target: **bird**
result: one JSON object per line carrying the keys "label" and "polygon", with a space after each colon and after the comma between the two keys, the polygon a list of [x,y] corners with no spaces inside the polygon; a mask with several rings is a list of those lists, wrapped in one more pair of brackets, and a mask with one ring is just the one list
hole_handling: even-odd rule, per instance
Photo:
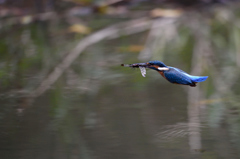
{"label": "bird", "polygon": [[198,82],[202,82],[206,80],[209,77],[207,76],[194,76],[189,74],[178,68],[173,67],[165,65],[163,62],[154,60],[156,61],[151,61],[144,63],[126,64],[121,64],[121,66],[129,67],[133,67],[134,68],[139,67],[141,70],[142,75],[145,77],[146,72],[142,71],[142,68],[148,68],[156,71],[162,75],[165,79],[171,83],[176,84],[184,85],[188,85],[192,87],[196,87],[196,85]]}

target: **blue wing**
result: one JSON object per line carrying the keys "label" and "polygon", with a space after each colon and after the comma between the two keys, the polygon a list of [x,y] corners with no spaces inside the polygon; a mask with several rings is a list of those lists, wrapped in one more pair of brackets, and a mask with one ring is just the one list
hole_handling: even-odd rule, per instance
{"label": "blue wing", "polygon": [[187,74],[180,71],[176,69],[171,67],[169,70],[164,72],[164,75],[168,81],[172,83],[176,83],[180,84],[189,85],[193,83],[193,81],[191,79]]}
{"label": "blue wing", "polygon": [[189,75],[189,74],[178,68],[173,67],[169,66],[169,68],[171,68],[175,69],[175,70],[186,74]]}
{"label": "blue wing", "polygon": [[201,82],[205,81],[208,77],[209,76],[194,76],[190,75],[182,70],[179,69],[174,67],[168,67],[171,69],[165,73],[164,74],[167,79],[171,82],[173,83],[186,84],[190,84],[194,82]]}

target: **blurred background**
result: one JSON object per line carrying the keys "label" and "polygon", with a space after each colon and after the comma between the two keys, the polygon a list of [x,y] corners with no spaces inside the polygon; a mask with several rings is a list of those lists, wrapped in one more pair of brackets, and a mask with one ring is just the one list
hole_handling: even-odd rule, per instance
{"label": "blurred background", "polygon": [[[240,73],[240,3],[236,0],[87,0],[0,0],[0,153],[1,159],[68,159],[169,159],[187,159],[200,158],[205,159],[240,158],[240,86],[239,81]],[[159,60],[170,66],[177,67],[193,75],[205,75],[210,77],[205,82],[199,83],[197,87],[184,86],[171,84],[154,71],[147,69],[147,78],[142,77],[139,69],[133,69],[119,66],[123,64],[146,62],[152,60]]]}

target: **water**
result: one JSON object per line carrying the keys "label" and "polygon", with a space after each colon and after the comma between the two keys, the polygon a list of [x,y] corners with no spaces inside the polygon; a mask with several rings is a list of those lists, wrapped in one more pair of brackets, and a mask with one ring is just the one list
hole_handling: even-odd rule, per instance
{"label": "water", "polygon": [[[210,83],[212,76],[207,82],[199,84],[196,88],[171,84],[154,71],[148,70],[145,78],[142,77],[139,69],[134,70],[120,66],[121,63],[131,63],[138,62],[138,54],[125,51],[121,52],[119,48],[125,48],[136,43],[143,44],[142,37],[146,36],[146,32],[129,37],[124,37],[114,40],[101,42],[90,47],[71,64],[61,77],[56,80],[52,86],[41,94],[33,97],[29,96],[52,71],[55,67],[76,44],[81,37],[69,34],[50,36],[49,32],[54,34],[63,28],[58,28],[54,31],[49,29],[59,26],[55,24],[43,23],[26,26],[20,31],[13,31],[9,36],[4,38],[1,42],[8,51],[2,56],[1,67],[0,122],[0,155],[2,159],[18,158],[31,159],[63,158],[104,159],[121,158],[130,159],[182,158],[186,159],[199,158],[239,158],[240,147],[239,134],[239,104],[237,91],[224,97],[215,92],[219,91]],[[177,58],[165,58],[166,62],[190,69],[181,64]],[[20,37],[24,38],[26,43],[18,43],[13,47],[9,44]],[[235,89],[238,90],[239,85],[235,84]]]}

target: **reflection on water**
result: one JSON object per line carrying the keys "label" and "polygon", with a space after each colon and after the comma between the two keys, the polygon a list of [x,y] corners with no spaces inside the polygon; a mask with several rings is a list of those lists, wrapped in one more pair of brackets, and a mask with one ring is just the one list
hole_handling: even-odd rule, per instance
{"label": "reflection on water", "polygon": [[[235,91],[229,92],[228,98],[221,93],[231,88],[222,88],[218,90],[215,83],[211,84],[212,76],[207,82],[199,84],[197,88],[189,88],[185,86],[174,85],[169,83],[153,71],[147,69],[147,78],[142,78],[140,71],[120,67],[120,63],[134,63],[138,58],[138,54],[128,53],[121,53],[116,48],[143,42],[141,38],[148,34],[143,33],[110,41],[106,40],[86,49],[67,69],[48,89],[38,96],[28,96],[49,74],[65,56],[67,51],[74,47],[79,40],[79,37],[64,35],[56,35],[51,38],[49,29],[59,25],[47,23],[35,24],[24,27],[22,31],[14,31],[0,42],[9,49],[9,53],[2,56],[0,76],[1,85],[0,104],[0,154],[1,158],[37,158],[56,158],[60,159],[71,158],[98,158],[102,159],[123,158],[129,159],[162,158],[238,158],[240,150],[239,142],[239,101]],[[206,61],[197,60],[193,62],[191,69],[193,74],[202,74],[203,70],[199,70]],[[17,44],[11,49],[8,43],[18,40],[19,37],[24,39],[22,44]],[[172,65],[181,65],[178,59],[165,58]],[[199,40],[198,47],[206,45]],[[55,32],[63,28],[55,28]],[[193,56],[202,55],[197,52]],[[240,86],[236,84],[236,90]],[[71,39],[66,42],[67,38]]]}
{"label": "reflection on water", "polygon": [[[139,72],[122,75],[125,80],[113,79],[120,81],[116,84],[111,82],[112,80],[103,82],[97,92],[93,90],[83,93],[77,91],[61,88],[52,89],[42,96],[37,99],[23,111],[21,115],[17,115],[16,108],[23,104],[21,100],[15,97],[2,98],[3,108],[11,107],[13,108],[4,113],[5,117],[1,121],[1,154],[8,158],[18,157],[23,158],[131,158],[157,158],[160,156],[164,158],[191,158],[194,156],[189,151],[190,145],[204,156],[212,156],[218,158],[218,156],[236,156],[232,153],[232,146],[224,133],[224,127],[214,128],[197,124],[193,125],[188,125],[187,108],[187,96],[181,86],[173,85],[161,82],[158,76],[154,77],[153,71],[149,71],[148,78],[140,81],[133,80],[133,78],[142,78]],[[189,137],[192,144],[201,144],[196,146],[189,144]],[[226,147],[217,147],[221,144],[227,144]],[[101,81],[93,80],[93,85]],[[221,132],[224,137],[216,135]],[[200,142],[193,139],[199,139],[200,134]],[[218,154],[222,151],[226,152],[223,154]],[[165,140],[166,137],[171,140]],[[191,127],[195,127],[194,131]]]}

